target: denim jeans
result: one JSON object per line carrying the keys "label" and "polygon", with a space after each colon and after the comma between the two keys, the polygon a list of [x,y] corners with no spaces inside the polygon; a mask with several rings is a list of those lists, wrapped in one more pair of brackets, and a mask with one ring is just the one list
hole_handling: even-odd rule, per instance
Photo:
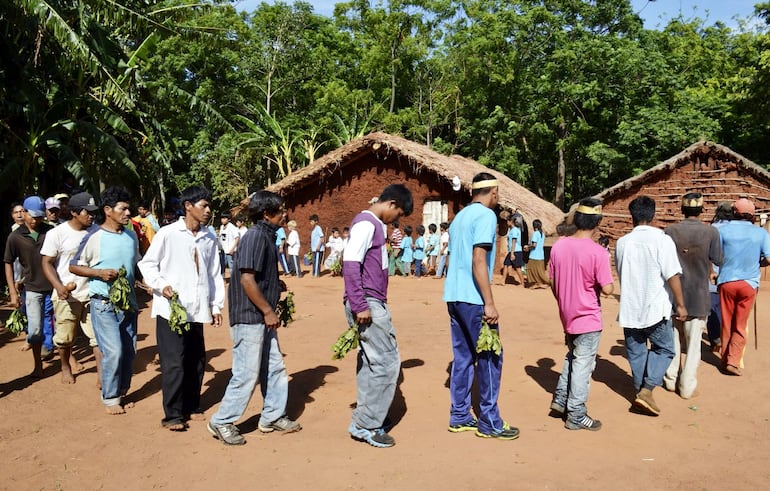
{"label": "denim jeans", "polygon": [[44,341],[44,335],[43,330],[45,310],[45,300],[47,296],[50,302],[50,294],[38,292],[26,291],[24,297],[24,301],[28,323],[27,328],[27,343],[38,345],[42,345]]}
{"label": "denim jeans", "polygon": [[242,417],[253,394],[257,381],[259,381],[263,398],[263,404],[259,424],[267,425],[281,418],[285,414],[288,397],[288,377],[279,345],[276,329],[267,329],[264,324],[235,324],[230,329],[233,344],[232,363],[232,375],[218,410],[211,418],[212,424],[233,424]]}
{"label": "denim jeans", "polygon": [[136,352],[136,312],[128,312],[117,309],[110,301],[93,297],[90,302],[91,310],[91,320],[98,345],[102,353],[101,370],[101,382],[102,400],[105,406],[119,405],[130,387],[132,372],[132,365]]}
{"label": "denim jeans", "polygon": [[564,360],[563,368],[554,393],[554,401],[566,408],[568,421],[579,422],[587,413],[586,404],[589,392],[591,376],[596,365],[595,360],[601,338],[602,330],[580,334],[566,334],[565,337],[568,350]]}
{"label": "denim jeans", "polygon": [[435,277],[440,278],[445,275],[446,271],[445,270],[447,263],[448,255],[439,255],[438,265],[436,270]]}
{"label": "denim jeans", "polygon": [[[476,348],[483,317],[484,306],[461,302],[447,302],[450,319],[450,327],[453,352],[453,359],[450,375],[450,396],[451,404],[449,424],[456,425],[468,422],[471,417],[471,388],[475,377],[478,385],[479,397],[478,431],[485,434],[497,433],[503,430],[504,422],[500,415],[498,400],[500,389],[504,350],[498,355],[488,351],[477,353]],[[489,327],[497,329],[497,324]]]}
{"label": "denim jeans", "polygon": [[[664,376],[664,383],[667,390],[674,391],[677,387],[682,398],[691,398],[697,386],[697,372],[701,359],[701,343],[702,335],[706,328],[706,318],[694,318],[686,321],[674,321],[674,339],[675,355]],[[687,353],[683,364],[681,361],[682,352]]]}
{"label": "denim jeans", "polygon": [[[352,414],[352,421],[361,428],[374,429],[382,427],[393,400],[400,370],[400,357],[395,332],[387,304],[372,298],[366,298],[372,318],[371,324],[359,327],[359,348],[357,366],[357,404]],[[353,325],[355,319],[348,302],[345,303],[345,311],[349,325]]]}
{"label": "denim jeans", "polygon": [[[652,389],[662,384],[663,377],[674,356],[674,347],[672,319],[663,319],[658,323],[648,327],[639,329],[633,328],[624,328],[625,343],[632,374],[634,386],[637,392],[642,388]],[[649,339],[650,346],[648,350],[647,343]]]}

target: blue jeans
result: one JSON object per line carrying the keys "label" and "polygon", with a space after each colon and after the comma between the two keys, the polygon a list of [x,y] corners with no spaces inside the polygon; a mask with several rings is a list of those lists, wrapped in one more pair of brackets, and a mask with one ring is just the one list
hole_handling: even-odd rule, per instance
{"label": "blue jeans", "polygon": [[581,334],[564,334],[568,350],[564,360],[563,368],[554,393],[554,401],[566,408],[568,419],[573,422],[579,422],[587,413],[586,404],[589,392],[591,376],[595,367],[595,360],[598,349],[602,331],[597,331]]}
{"label": "blue jeans", "polygon": [[285,415],[288,396],[288,377],[279,345],[276,329],[267,329],[264,324],[235,324],[230,329],[233,344],[232,363],[232,375],[223,398],[217,411],[211,418],[212,424],[233,424],[242,417],[253,394],[257,382],[259,380],[263,397],[263,406],[259,424],[268,425]]}
{"label": "blue jeans", "polygon": [[101,369],[101,382],[102,400],[105,406],[120,405],[122,397],[126,395],[130,386],[132,374],[132,365],[136,352],[136,312],[128,312],[118,309],[108,300],[92,297],[90,304],[91,312],[91,319],[97,342],[102,354]]}
{"label": "blue jeans", "polygon": [[[485,434],[497,433],[503,430],[504,423],[500,415],[498,405],[503,359],[503,353],[498,355],[488,351],[477,353],[476,346],[481,328],[484,306],[460,302],[447,302],[450,319],[450,326],[453,351],[453,360],[450,375],[450,389],[451,407],[449,425],[458,425],[468,422],[471,418],[471,389],[474,377],[476,375],[480,396],[480,413],[478,417],[478,431]],[[497,329],[498,325],[491,325],[490,328]]]}
{"label": "blue jeans", "polygon": [[445,275],[445,268],[447,264],[448,255],[439,255],[438,265],[436,270],[435,277],[440,278]]}
{"label": "blue jeans", "polygon": [[[394,398],[400,367],[400,357],[395,332],[387,304],[372,298],[366,298],[371,314],[372,322],[368,325],[359,327],[359,348],[357,366],[357,403],[352,415],[352,421],[361,428],[372,429],[381,428]],[[348,302],[345,303],[345,312],[349,325],[353,325],[355,319]]]}
{"label": "blue jeans", "polygon": [[418,259],[415,259],[414,264],[414,273],[416,277],[420,278],[424,269],[422,260]]}
{"label": "blue jeans", "polygon": [[[663,319],[658,323],[643,329],[624,328],[625,341],[627,354],[631,368],[634,386],[637,393],[641,388],[652,389],[662,384],[663,378],[675,354],[672,319]],[[649,339],[650,346],[648,350],[647,343]]]}
{"label": "blue jeans", "polygon": [[49,351],[53,351],[53,336],[54,332],[53,327],[54,322],[53,311],[53,305],[50,293],[32,292],[23,291],[21,296],[25,313],[28,319],[27,336],[27,343],[32,344],[40,344]]}

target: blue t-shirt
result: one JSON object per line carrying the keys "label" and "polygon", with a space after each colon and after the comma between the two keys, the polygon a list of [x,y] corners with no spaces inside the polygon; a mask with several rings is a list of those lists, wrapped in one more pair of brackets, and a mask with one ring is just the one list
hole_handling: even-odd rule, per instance
{"label": "blue t-shirt", "polygon": [[414,254],[413,256],[416,261],[422,261],[425,257],[425,239],[421,236],[415,240],[414,247]]}
{"label": "blue t-shirt", "polygon": [[412,238],[409,236],[404,236],[401,243],[401,247],[403,252],[401,258],[402,262],[412,262],[414,257],[413,255],[412,242]]}
{"label": "blue t-shirt", "polygon": [[325,247],[322,240],[324,235],[322,229],[319,225],[315,225],[311,233],[311,251],[324,251]]}
{"label": "blue t-shirt", "polygon": [[[490,282],[493,274],[496,243],[497,218],[494,212],[482,204],[476,202],[468,205],[456,215],[450,226],[449,232],[451,239],[449,246],[450,259],[444,290],[443,301],[448,302],[464,302],[483,306],[483,300],[473,277],[473,272],[472,268],[474,247],[482,247],[488,250],[486,255]],[[474,284],[474,288],[469,287]]]}
{"label": "blue t-shirt", "polygon": [[531,249],[529,255],[529,259],[538,260],[545,260],[544,251],[544,242],[545,238],[541,231],[535,231],[532,235],[531,242],[535,244],[535,248]]}
{"label": "blue t-shirt", "polygon": [[429,256],[438,256],[440,250],[439,237],[437,233],[432,233],[429,237],[428,245],[432,247],[429,253]]}
{"label": "blue t-shirt", "polygon": [[761,255],[770,258],[770,234],[764,229],[744,220],[733,220],[721,225],[717,229],[720,235],[720,239],[724,255],[724,261],[719,270],[717,285],[732,281],[744,280],[754,288],[758,288],[761,274],[759,261]]}
{"label": "blue t-shirt", "polygon": [[286,239],[286,234],[285,229],[281,226],[279,226],[277,231],[276,234],[276,246],[281,246]]}
{"label": "blue t-shirt", "polygon": [[[119,232],[110,231],[100,227],[93,229],[84,237],[76,254],[71,260],[70,264],[99,269],[112,269],[119,270],[121,266],[125,267],[127,280],[131,288],[129,298],[130,304],[135,310],[137,306],[134,289],[134,267],[139,259],[138,241],[132,229],[125,228]],[[109,291],[113,282],[106,282],[97,277],[91,277],[88,283],[90,296],[99,295],[103,297],[109,297]]]}
{"label": "blue t-shirt", "polygon": [[[521,230],[517,227],[514,226],[509,229],[507,235],[507,239],[508,251],[518,252],[522,252],[521,235]],[[513,242],[514,238],[516,241],[514,246]],[[512,248],[512,244],[513,246],[513,251]]]}

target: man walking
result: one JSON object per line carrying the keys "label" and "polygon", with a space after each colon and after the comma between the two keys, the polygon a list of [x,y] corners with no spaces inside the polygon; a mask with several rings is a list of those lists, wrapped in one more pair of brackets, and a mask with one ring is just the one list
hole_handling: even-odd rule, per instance
{"label": "man walking", "polygon": [[739,376],[743,374],[743,356],[746,344],[746,328],[750,312],[755,300],[760,278],[760,259],[770,257],[770,235],[762,228],[754,225],[755,207],[751,201],[745,198],[739,198],[733,205],[733,219],[718,228],[724,255],[724,261],[717,280],[722,315],[721,356],[722,369],[725,374]]}
{"label": "man walking", "polygon": [[[129,202],[131,197],[124,187],[109,187],[101,194],[101,204],[104,217],[100,226],[86,235],[70,264],[70,272],[88,278],[92,326],[102,355],[101,370],[101,393],[106,412],[111,415],[125,414],[125,407],[132,407],[123,400],[130,387],[132,375],[132,365],[136,352],[136,336],[137,306],[134,289],[134,267],[139,258],[138,241],[130,223],[131,218]],[[126,271],[128,309],[124,310],[110,301],[110,288],[118,277],[121,267]]]}
{"label": "man walking", "polygon": [[661,385],[664,375],[674,356],[674,346],[672,322],[672,293],[676,304],[676,318],[681,321],[687,320],[687,311],[684,302],[680,280],[681,270],[673,240],[661,230],[650,225],[655,215],[655,203],[649,196],[639,196],[630,203],[629,208],[634,227],[632,231],[618,240],[616,246],[616,263],[621,289],[619,312],[619,323],[624,332],[627,355],[629,360],[636,396],[633,406],[650,415],[657,416],[661,412],[653,396],[653,389]]}
{"label": "man walking", "polygon": [[238,246],[240,238],[240,234],[237,227],[230,222],[231,214],[228,212],[223,212],[220,219],[221,224],[218,236],[220,248],[221,272],[224,276],[225,268],[229,269],[232,278],[233,264],[233,256]]}
{"label": "man walking", "polygon": [[41,250],[43,271],[54,289],[53,300],[56,330],[53,340],[59,350],[62,373],[62,383],[69,384],[75,383],[73,368],[79,369],[80,365],[72,355],[72,346],[79,326],[89,339],[89,343],[94,353],[99,383],[101,378],[101,355],[90,318],[89,292],[86,278],[70,273],[69,266],[82,241],[92,226],[95,212],[98,208],[93,197],[87,193],[78,193],[71,197],[67,210],[70,215],[69,220],[48,232]]}
{"label": "man walking", "polygon": [[279,345],[277,333],[280,321],[275,311],[281,293],[286,287],[279,278],[275,234],[285,219],[285,211],[281,198],[277,194],[264,190],[253,193],[248,206],[249,219],[254,224],[246,233],[237,250],[229,286],[228,307],[233,345],[232,375],[220,406],[209,422],[207,428],[212,435],[227,445],[244,445],[246,441],[234,424],[244,413],[259,379],[264,401],[257,429],[264,433],[277,432],[289,433],[301,430],[301,426],[286,416],[286,408],[288,396],[288,377]]}
{"label": "man walking", "polygon": [[[200,395],[206,360],[203,323],[211,323],[215,328],[221,325],[221,311],[224,305],[225,292],[218,254],[217,238],[201,223],[207,223],[211,215],[210,204],[211,192],[202,186],[194,186],[182,191],[181,199],[185,212],[184,217],[158,232],[143,258],[138,265],[146,284],[153,289],[152,317],[156,318],[156,338],[161,370],[164,416],[160,425],[172,431],[185,431],[189,419],[203,419],[200,403]],[[175,294],[187,313],[187,323],[176,331],[170,326],[171,300]]]}
{"label": "man walking", "polygon": [[613,279],[610,268],[609,256],[606,250],[591,239],[602,218],[601,202],[593,197],[581,201],[574,214],[574,224],[578,230],[571,236],[561,238],[552,247],[549,265],[552,291],[557,301],[568,349],[550,408],[560,414],[566,414],[565,428],[572,430],[588,429],[595,432],[601,428],[601,422],[587,415],[586,403],[588,398],[590,379],[595,367],[595,360],[603,328],[599,293],[610,295],[613,290]]}
{"label": "man walking", "polygon": [[403,184],[394,184],[385,188],[377,201],[353,219],[350,229],[350,237],[343,254],[343,276],[345,287],[344,300],[346,317],[349,325],[358,325],[360,350],[358,354],[357,375],[357,400],[349,430],[352,437],[378,448],[392,447],[396,443],[384,427],[384,422],[394,397],[400,368],[399,352],[387,302],[388,274],[388,258],[386,242],[387,224],[393,222],[402,216],[409,216],[413,209],[413,199],[410,191]]}
{"label": "man walking", "polygon": [[21,294],[17,288],[13,268],[14,262],[18,260],[22,268],[23,287],[25,292],[24,300],[28,322],[27,329],[27,343],[31,346],[34,362],[34,368],[30,376],[34,378],[43,378],[42,353],[44,338],[43,330],[44,317],[52,315],[51,298],[52,287],[44,273],[40,252],[47,233],[54,228],[45,222],[45,204],[42,198],[35,196],[29,196],[23,202],[23,221],[7,238],[4,257],[6,281],[9,289],[9,307],[18,308],[21,303]]}
{"label": "man walking", "polygon": [[[449,423],[449,432],[475,431],[477,437],[511,440],[519,438],[519,430],[506,424],[500,416],[498,404],[503,356],[490,351],[476,353],[476,347],[483,320],[489,324],[490,329],[498,330],[498,316],[491,289],[495,253],[497,218],[492,210],[498,205],[498,182],[493,175],[483,172],[474,176],[471,187],[472,201],[456,215],[449,229],[451,240],[449,246],[450,260],[443,296],[448,308],[453,352],[453,360],[450,375],[450,389],[451,407]],[[478,420],[471,415],[471,389],[475,371],[481,399]]]}
{"label": "man walking", "polygon": [[[681,209],[685,220],[665,228],[665,233],[672,238],[676,246],[678,258],[682,268],[681,285],[688,318],[684,321],[674,320],[674,357],[664,377],[664,387],[670,391],[678,390],[681,398],[688,399],[696,395],[697,379],[697,371],[701,357],[701,342],[702,334],[706,329],[707,319],[710,312],[710,302],[709,285],[711,281],[712,265],[722,266],[722,251],[719,234],[716,228],[701,222],[698,218],[703,209],[703,198],[701,194],[693,192],[683,196]],[[682,352],[687,353],[682,363]]]}

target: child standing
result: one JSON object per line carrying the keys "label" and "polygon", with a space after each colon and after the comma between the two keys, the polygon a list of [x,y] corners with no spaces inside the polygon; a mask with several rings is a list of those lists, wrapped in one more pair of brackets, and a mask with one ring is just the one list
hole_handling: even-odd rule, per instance
{"label": "child standing", "polygon": [[403,276],[407,277],[410,275],[412,263],[414,259],[413,241],[411,236],[412,234],[412,230],[411,226],[404,226],[404,236],[401,242],[402,256],[401,255],[402,266],[403,264],[402,271]]}
{"label": "child standing", "polygon": [[314,214],[309,217],[310,225],[312,227],[311,234],[311,250],[313,254],[312,275],[314,277],[319,277],[321,273],[321,265],[324,253],[324,233],[319,223],[319,219],[318,215]]}
{"label": "child standing", "polygon": [[423,261],[425,258],[425,238],[424,240],[425,228],[423,225],[418,225],[417,230],[417,237],[414,243],[413,250],[415,277],[421,278],[423,269]]}
{"label": "child standing", "polygon": [[296,221],[291,220],[286,224],[290,232],[288,236],[286,245],[290,263],[294,273],[298,278],[302,278],[303,274],[299,257],[301,244],[299,235],[296,229],[297,225]]}
{"label": "child standing", "polygon": [[446,273],[448,266],[448,261],[449,249],[448,247],[450,238],[448,233],[449,225],[446,221],[440,224],[440,230],[441,232],[439,242],[440,246],[438,264],[435,276],[435,278],[442,278]]}
{"label": "child standing", "polygon": [[428,257],[427,269],[426,274],[435,274],[437,266],[437,262],[439,253],[439,236],[437,233],[437,228],[436,224],[429,224],[428,228],[429,232],[428,244],[426,248],[426,253]]}
{"label": "child standing", "polygon": [[544,245],[545,237],[542,230],[542,224],[541,220],[537,219],[533,221],[533,227],[534,231],[531,238],[529,260],[527,264],[527,279],[530,285],[534,289],[548,288],[550,283],[549,279],[545,270],[545,266]]}
{"label": "child standing", "polygon": [[[326,245],[330,250],[330,253],[324,262],[325,269],[331,270],[333,276],[341,275],[341,265],[342,253],[344,249],[344,245],[343,240],[337,227],[332,227],[332,235]],[[335,263],[339,263],[340,267],[339,272],[336,271],[334,267]]]}

